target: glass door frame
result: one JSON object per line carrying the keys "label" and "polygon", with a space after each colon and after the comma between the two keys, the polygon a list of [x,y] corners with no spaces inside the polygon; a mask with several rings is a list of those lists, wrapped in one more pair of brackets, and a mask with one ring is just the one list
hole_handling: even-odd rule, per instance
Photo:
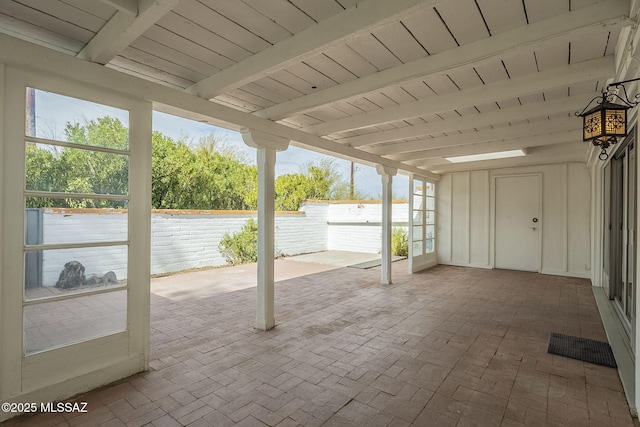
{"label": "glass door frame", "polygon": [[609,211],[605,213],[604,218],[609,220],[605,224],[605,233],[609,233],[609,251],[605,251],[605,256],[609,260],[603,264],[607,267],[609,278],[609,285],[608,296],[630,341],[631,348],[633,348],[635,339],[635,331],[637,280],[637,206],[637,169],[638,157],[636,148],[635,127],[620,145],[612,157],[609,166],[603,170],[609,171],[609,177],[602,182],[609,184],[605,187],[605,198],[609,203],[603,206]]}
{"label": "glass door frame", "polygon": [[[148,368],[149,352],[150,262],[151,152],[151,103],[111,90],[107,90],[61,77],[5,65],[4,93],[3,160],[3,176],[11,176],[12,182],[4,181],[2,191],[3,219],[2,263],[6,267],[2,271],[2,295],[0,301],[0,346],[3,350],[0,361],[0,399],[22,401],[34,399],[47,400],[57,399],[116,380]],[[25,188],[25,119],[27,86],[130,111],[129,137],[130,141],[129,190],[128,260],[127,325],[126,331],[59,347],[38,353],[25,355],[23,349],[24,260],[25,240],[24,208]]]}
{"label": "glass door frame", "polygon": [[408,207],[409,211],[408,244],[408,263],[409,273],[414,273],[421,270],[437,265],[437,229],[436,202],[437,188],[434,182],[424,177],[412,174],[409,175],[409,200]]}

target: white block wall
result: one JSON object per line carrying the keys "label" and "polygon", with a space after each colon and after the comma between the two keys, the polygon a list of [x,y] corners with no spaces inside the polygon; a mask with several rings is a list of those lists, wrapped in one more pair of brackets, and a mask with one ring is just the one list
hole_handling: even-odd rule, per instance
{"label": "white block wall", "polygon": [[218,250],[218,246],[225,233],[234,233],[239,231],[249,218],[257,219],[255,214],[235,214],[227,215],[195,214],[163,214],[157,213],[152,215],[151,230],[152,253],[151,258],[151,266],[152,274],[165,273],[200,267],[224,265],[226,261]]}
{"label": "white block wall", "polygon": [[[373,253],[378,253],[381,248],[381,203],[377,201],[366,201],[358,203],[326,202],[306,202],[299,212],[276,213],[275,238],[276,253],[280,255],[292,255],[330,250],[342,250]],[[156,274],[174,272],[194,268],[225,265],[226,261],[218,250],[218,246],[225,233],[238,233],[249,218],[257,219],[256,212],[218,211],[153,211],[151,223],[151,273]],[[44,215],[44,244],[78,243],[127,240],[127,214],[123,211],[104,212],[97,210],[74,210],[46,209]],[[119,279],[126,279],[126,246],[44,251],[43,278],[44,286],[54,286],[65,263],[72,260],[80,261],[85,267],[85,275],[102,275],[109,271],[114,271]],[[393,204],[393,218],[394,226],[406,228],[408,219],[408,204],[404,202]]]}
{"label": "white block wall", "polygon": [[328,232],[327,215],[327,210],[328,204],[325,202],[313,202],[305,204],[300,208],[300,212],[304,212],[304,216],[299,215],[281,214],[276,214],[275,227],[275,241],[276,253],[284,255],[292,255],[317,252],[327,250],[327,236]]}
{"label": "white block wall", "polygon": [[[112,241],[127,241],[127,214],[123,211],[116,211],[107,214],[101,213],[97,210],[88,209],[83,212],[76,210],[45,210],[43,217],[43,244],[82,243]],[[109,247],[86,248],[51,250],[43,251],[43,285],[48,286],[54,286],[65,263],[74,260],[80,261],[85,267],[85,276],[88,277],[93,274],[101,276],[109,271],[113,271],[119,280],[126,278],[127,266],[127,246],[111,246]]]}
{"label": "white block wall", "polygon": [[[370,253],[379,253],[381,249],[381,229],[382,205],[380,201],[364,201],[357,203],[331,202],[328,207],[328,250],[341,250]],[[392,220],[393,226],[408,229],[408,202],[394,202],[392,206]]]}

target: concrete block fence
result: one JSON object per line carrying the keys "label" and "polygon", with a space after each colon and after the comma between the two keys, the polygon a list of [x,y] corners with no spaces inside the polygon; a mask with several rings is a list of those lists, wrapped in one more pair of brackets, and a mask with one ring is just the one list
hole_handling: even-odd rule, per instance
{"label": "concrete block fence", "polygon": [[[330,250],[341,250],[376,253],[381,249],[381,201],[307,201],[298,212],[277,212],[275,223],[275,237],[276,253],[283,255],[292,255]],[[195,268],[225,265],[226,261],[218,250],[218,245],[225,234],[238,232],[249,218],[257,219],[257,211],[207,211],[153,210],[151,218],[151,274],[158,274],[174,272]],[[127,240],[127,212],[123,210],[73,209],[46,208],[43,215],[43,244],[83,243]],[[49,250],[43,252],[43,286],[54,286],[66,262],[78,259],[85,267],[87,276],[94,274],[100,276],[109,271],[114,271],[119,279],[126,278],[127,246],[107,246],[90,248]],[[400,201],[393,204],[394,226],[406,228],[408,219],[408,202]]]}

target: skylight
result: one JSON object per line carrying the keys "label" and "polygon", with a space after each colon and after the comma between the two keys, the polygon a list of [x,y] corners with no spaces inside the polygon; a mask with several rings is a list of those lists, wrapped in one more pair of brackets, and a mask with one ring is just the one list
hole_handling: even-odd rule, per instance
{"label": "skylight", "polygon": [[445,157],[445,159],[453,163],[458,163],[498,159],[525,156],[525,153],[523,149],[516,149],[518,150],[513,150],[470,155],[450,157]]}

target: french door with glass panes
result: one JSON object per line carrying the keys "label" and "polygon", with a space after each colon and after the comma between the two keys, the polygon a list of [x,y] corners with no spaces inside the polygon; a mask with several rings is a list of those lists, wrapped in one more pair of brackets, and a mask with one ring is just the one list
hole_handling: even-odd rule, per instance
{"label": "french door with glass panes", "polygon": [[636,274],[636,223],[637,201],[636,193],[637,163],[635,145],[635,129],[612,158],[609,166],[604,170],[610,172],[605,182],[609,186],[608,203],[604,208],[609,210],[605,216],[608,220],[608,235],[605,239],[605,244],[610,247],[605,256],[609,257],[608,262],[604,262],[609,274],[609,296],[621,318],[624,328],[630,337],[634,336],[632,329],[635,324]]}
{"label": "french door with glass panes", "polygon": [[413,174],[410,178],[409,229],[409,272],[413,273],[432,266],[437,263],[436,256],[436,227],[435,204],[435,184]]}
{"label": "french door with glass panes", "polygon": [[58,77],[6,67],[3,142],[3,165],[5,180],[2,187],[3,215],[3,264],[16,267],[3,270],[0,345],[2,353],[0,396],[47,396],[53,398],[103,384],[145,369],[148,361],[149,311],[151,104]]}

